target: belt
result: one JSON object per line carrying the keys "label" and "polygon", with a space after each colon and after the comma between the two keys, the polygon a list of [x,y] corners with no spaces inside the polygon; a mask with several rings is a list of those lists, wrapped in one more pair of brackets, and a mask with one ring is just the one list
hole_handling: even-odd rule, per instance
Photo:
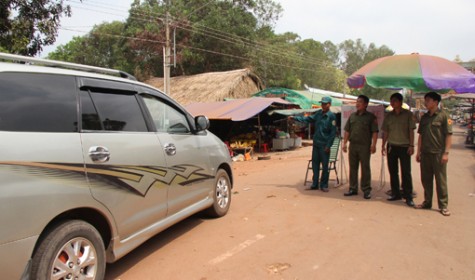
{"label": "belt", "polygon": [[390,144],[390,143],[387,145],[394,147],[407,148],[411,146],[409,144],[405,145],[398,145]]}

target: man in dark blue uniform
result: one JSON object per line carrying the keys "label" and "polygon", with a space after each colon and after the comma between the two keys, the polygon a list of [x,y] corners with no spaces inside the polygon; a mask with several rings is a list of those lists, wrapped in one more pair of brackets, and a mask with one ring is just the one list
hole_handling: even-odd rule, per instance
{"label": "man in dark blue uniform", "polygon": [[[322,109],[318,111],[314,114],[306,117],[302,116],[290,117],[293,119],[300,122],[309,123],[314,123],[315,131],[313,138],[312,160],[313,178],[313,182],[310,189],[315,190],[321,189],[324,192],[328,192],[329,169],[328,171],[330,149],[336,135],[336,116],[330,111],[331,101],[330,97],[325,96],[320,101]],[[321,179],[319,178],[320,172],[320,165],[322,169]]]}

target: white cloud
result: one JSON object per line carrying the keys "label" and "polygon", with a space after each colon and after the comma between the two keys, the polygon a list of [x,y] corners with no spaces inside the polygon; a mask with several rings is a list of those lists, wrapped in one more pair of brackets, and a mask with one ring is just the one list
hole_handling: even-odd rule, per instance
{"label": "white cloud", "polygon": [[321,42],[329,40],[336,44],[348,39],[356,40],[360,38],[365,44],[374,43],[378,46],[386,45],[399,54],[416,52],[439,56],[452,60],[458,55],[464,60],[475,59],[473,27],[470,23],[471,14],[475,9],[475,1],[469,0],[436,1],[430,0],[361,0],[357,1],[345,0],[303,0],[298,1],[286,0],[279,0],[284,9],[284,14],[276,27],[276,32],[281,33],[289,31],[297,33],[304,39],[311,38]]}

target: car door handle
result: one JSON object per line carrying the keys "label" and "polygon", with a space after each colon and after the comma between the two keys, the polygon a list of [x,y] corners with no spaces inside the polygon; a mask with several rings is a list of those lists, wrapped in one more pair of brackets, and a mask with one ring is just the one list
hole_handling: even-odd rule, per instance
{"label": "car door handle", "polygon": [[110,153],[108,149],[106,147],[98,146],[93,146],[89,148],[89,156],[93,162],[103,163],[109,161],[110,157]]}
{"label": "car door handle", "polygon": [[164,150],[166,154],[172,156],[176,154],[176,148],[174,144],[170,143],[166,143],[164,146]]}

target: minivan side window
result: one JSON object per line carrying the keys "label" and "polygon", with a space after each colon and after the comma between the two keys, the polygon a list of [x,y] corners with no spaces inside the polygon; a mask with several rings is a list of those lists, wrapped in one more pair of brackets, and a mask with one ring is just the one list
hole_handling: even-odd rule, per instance
{"label": "minivan side window", "polygon": [[141,95],[141,96],[152,117],[153,122],[158,132],[177,133],[186,133],[190,132],[190,128],[185,115],[171,106],[165,103],[154,96],[146,94]]}
{"label": "minivan side window", "polygon": [[143,114],[135,94],[126,94],[123,92],[108,92],[105,90],[99,90],[95,89],[90,91],[81,91],[81,105],[82,127],[83,130],[127,131],[132,132],[147,132],[148,130]]}
{"label": "minivan side window", "polygon": [[0,131],[43,132],[78,132],[77,116],[76,85],[75,78],[70,76],[30,73],[6,73],[0,73]]}

